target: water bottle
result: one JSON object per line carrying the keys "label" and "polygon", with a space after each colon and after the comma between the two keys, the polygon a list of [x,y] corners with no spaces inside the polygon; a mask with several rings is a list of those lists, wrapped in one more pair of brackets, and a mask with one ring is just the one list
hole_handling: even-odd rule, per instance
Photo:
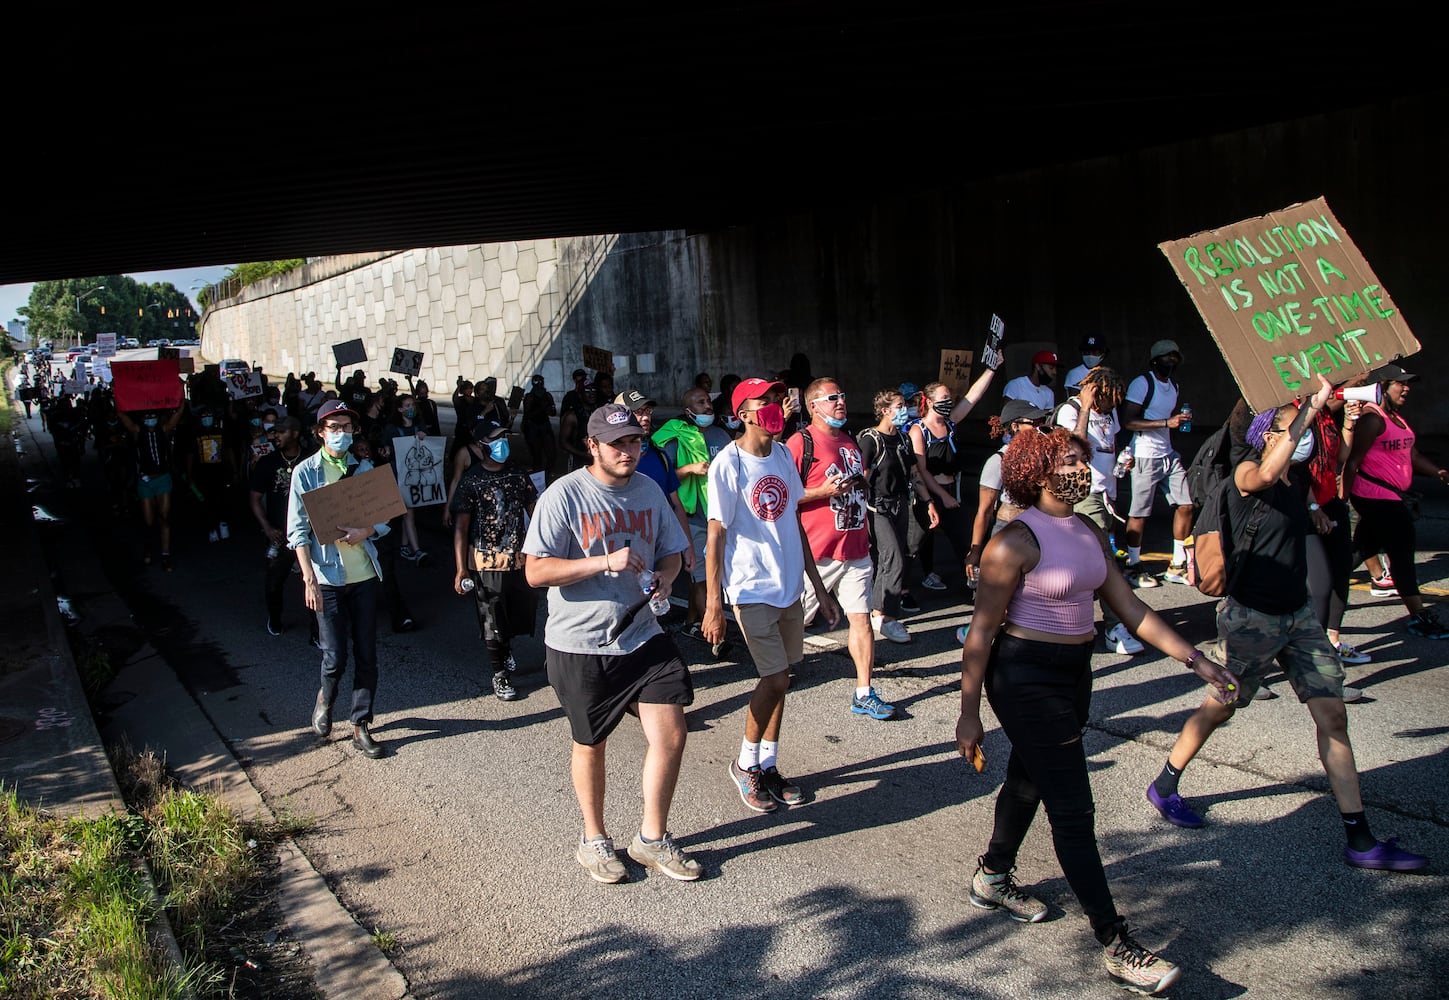
{"label": "water bottle", "polygon": [[1129,449],[1124,448],[1117,456],[1113,469],[1113,477],[1119,479],[1123,477],[1128,470],[1128,463],[1131,459],[1131,453]]}
{"label": "water bottle", "polygon": [[476,581],[471,577],[464,577],[459,585],[464,594],[470,593],[476,588]]}
{"label": "water bottle", "polygon": [[666,614],[671,607],[668,593],[660,586],[657,574],[651,571],[647,571],[639,574],[641,593],[650,596],[649,609],[657,617]]}
{"label": "water bottle", "polygon": [[279,543],[273,542],[269,544],[266,555],[269,560],[275,559],[280,555],[281,547]]}
{"label": "water bottle", "polygon": [[1192,410],[1191,406],[1187,404],[1183,404],[1180,408],[1179,413],[1185,417],[1183,421],[1179,426],[1178,430],[1183,433],[1190,433],[1192,430]]}

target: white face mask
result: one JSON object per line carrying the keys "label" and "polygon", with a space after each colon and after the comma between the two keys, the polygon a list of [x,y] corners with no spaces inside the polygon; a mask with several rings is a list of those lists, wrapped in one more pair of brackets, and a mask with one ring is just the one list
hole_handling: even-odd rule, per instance
{"label": "white face mask", "polygon": [[1299,440],[1291,457],[1291,461],[1295,463],[1301,463],[1307,461],[1313,453],[1314,445],[1314,440],[1312,434],[1306,431]]}

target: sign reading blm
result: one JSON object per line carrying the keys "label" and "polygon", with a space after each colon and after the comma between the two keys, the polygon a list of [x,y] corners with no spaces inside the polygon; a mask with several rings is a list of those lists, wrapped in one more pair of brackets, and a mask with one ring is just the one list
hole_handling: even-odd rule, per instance
{"label": "sign reading blm", "polygon": [[394,437],[393,452],[398,471],[397,477],[400,493],[406,505],[411,508],[441,504],[447,500],[447,488],[444,459],[445,439],[438,437],[419,438],[416,434]]}
{"label": "sign reading blm", "polygon": [[416,377],[420,374],[424,353],[401,348],[395,348],[393,354],[389,371],[412,377]]}
{"label": "sign reading blm", "polygon": [[1319,373],[1336,385],[1389,361],[1416,353],[1421,347],[1388,293],[1322,197],[1259,217],[1159,245],[1195,304],[1249,404],[1257,413],[1317,391]]}

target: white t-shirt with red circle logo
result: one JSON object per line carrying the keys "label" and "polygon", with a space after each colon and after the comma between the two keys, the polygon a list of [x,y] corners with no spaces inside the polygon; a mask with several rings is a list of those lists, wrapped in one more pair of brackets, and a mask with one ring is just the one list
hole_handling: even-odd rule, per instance
{"label": "white t-shirt with red circle logo", "polygon": [[765,604],[778,608],[787,608],[801,598],[805,576],[805,554],[796,510],[804,489],[790,451],[776,442],[769,456],[761,458],[746,453],[731,442],[709,463],[708,517],[725,527],[724,571],[723,588],[726,601],[732,605]]}

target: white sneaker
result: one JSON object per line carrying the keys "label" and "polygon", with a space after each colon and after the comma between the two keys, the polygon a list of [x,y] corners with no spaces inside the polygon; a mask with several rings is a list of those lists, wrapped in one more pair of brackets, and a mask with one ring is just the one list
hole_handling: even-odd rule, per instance
{"label": "white sneaker", "polygon": [[874,632],[877,639],[884,639],[900,644],[910,643],[911,638],[907,629],[904,624],[897,620],[884,621],[879,617],[873,617]]}
{"label": "white sneaker", "polygon": [[1363,691],[1357,688],[1345,685],[1343,689],[1343,701],[1346,703],[1353,703],[1362,699],[1363,695]]}
{"label": "white sneaker", "polygon": [[211,530],[208,535],[208,541],[214,543],[218,541],[218,532],[215,530]]}
{"label": "white sneaker", "polygon": [[938,575],[933,572],[926,575],[920,584],[927,589],[935,591],[942,591],[947,589],[947,586]]}
{"label": "white sneaker", "polygon": [[229,527],[227,522],[220,522],[218,528],[218,532],[220,539],[224,540],[229,539]]}
{"label": "white sneaker", "polygon": [[1124,623],[1120,622],[1105,634],[1105,640],[1108,650],[1121,655],[1136,655],[1144,652],[1145,647],[1141,642],[1131,635]]}

